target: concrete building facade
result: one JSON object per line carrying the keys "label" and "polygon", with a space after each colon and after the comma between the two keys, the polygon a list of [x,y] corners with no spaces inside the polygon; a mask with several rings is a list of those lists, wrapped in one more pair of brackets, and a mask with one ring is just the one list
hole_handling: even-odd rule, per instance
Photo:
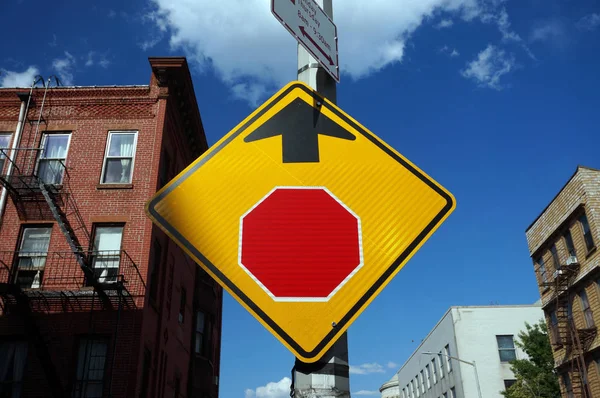
{"label": "concrete building facade", "polygon": [[580,397],[587,398],[600,396],[600,339],[597,332],[597,326],[600,322],[600,256],[596,248],[600,238],[600,171],[580,166],[551,202],[526,230],[526,237],[538,284],[542,303],[551,339],[555,364],[559,377],[563,397]]}
{"label": "concrete building facade", "polygon": [[0,396],[23,397],[217,397],[220,361],[222,289],[145,216],[145,205],[154,193],[208,148],[186,58],[150,58],[150,84],[145,86],[61,87],[57,79],[37,78],[29,89],[0,89],[0,201]]}
{"label": "concrete building facade", "polygon": [[[399,398],[465,398],[478,397],[477,379],[481,390],[481,396],[487,398],[502,398],[501,392],[515,381],[514,375],[510,369],[509,360],[526,358],[526,354],[513,344],[519,332],[525,329],[525,322],[532,324],[544,319],[540,304],[516,306],[477,306],[451,307],[396,374]],[[381,391],[391,391],[390,386],[383,385]],[[467,363],[475,363],[477,374],[474,366]]]}

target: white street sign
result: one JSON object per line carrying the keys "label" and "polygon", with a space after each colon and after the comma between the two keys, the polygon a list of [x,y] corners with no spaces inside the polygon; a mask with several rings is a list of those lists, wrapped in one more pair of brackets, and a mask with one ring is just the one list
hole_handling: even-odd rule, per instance
{"label": "white street sign", "polygon": [[337,82],[340,82],[339,73],[337,33],[337,28],[333,22],[325,13],[314,0],[271,0],[271,10],[273,14],[311,55],[320,63]]}

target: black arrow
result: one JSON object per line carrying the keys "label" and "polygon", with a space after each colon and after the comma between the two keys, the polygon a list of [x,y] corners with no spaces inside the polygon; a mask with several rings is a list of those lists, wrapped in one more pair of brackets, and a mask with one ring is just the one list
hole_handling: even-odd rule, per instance
{"label": "black arrow", "polygon": [[283,163],[303,163],[320,162],[318,136],[323,135],[348,140],[356,140],[355,136],[321,113],[318,109],[314,108],[302,99],[297,98],[250,134],[244,138],[245,143],[282,135],[282,157]]}

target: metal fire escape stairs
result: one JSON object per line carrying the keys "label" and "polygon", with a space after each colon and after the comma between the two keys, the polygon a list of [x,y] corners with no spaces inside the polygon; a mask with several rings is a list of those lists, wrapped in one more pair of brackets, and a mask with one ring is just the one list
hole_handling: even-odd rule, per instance
{"label": "metal fire escape stairs", "polygon": [[574,321],[571,308],[573,296],[570,290],[573,283],[579,271],[580,264],[575,256],[569,256],[565,264],[560,266],[554,273],[554,277],[552,283],[543,284],[554,289],[553,294],[554,307],[556,316],[556,331],[559,335],[555,337],[553,343],[556,346],[565,348],[565,360],[570,361],[570,377],[573,396],[580,398],[591,398],[588,391],[584,386],[584,380],[587,380],[587,373],[584,355],[586,344],[590,341],[587,337],[587,329],[577,329]]}
{"label": "metal fire escape stairs", "polygon": [[[8,179],[2,181],[5,188],[12,197],[18,210],[20,205],[19,201],[20,191],[27,191],[27,195],[35,195],[36,188],[42,196],[59,227],[85,276],[86,283],[93,287],[99,298],[106,308],[114,308],[106,292],[104,287],[99,281],[90,265],[92,256],[85,250],[77,236],[78,231],[89,243],[90,235],[80,214],[75,201],[70,191],[68,171],[63,163],[62,165],[64,176],[62,187],[51,184],[47,184],[33,173],[27,179],[17,175],[13,181],[17,184],[16,188]],[[31,307],[31,300],[27,293],[16,284],[2,283],[0,289],[3,297],[0,306],[3,312],[17,312],[22,316],[28,335],[36,350],[37,355],[42,365],[53,397],[64,397],[66,393],[49,350],[49,335],[42,332]],[[39,131],[39,125],[47,122],[43,113],[49,87],[53,77],[57,86],[61,83],[55,76],[50,77],[46,84],[41,76],[36,76],[31,86],[25,110],[25,117],[31,126],[36,125],[33,139],[35,144]],[[30,111],[33,91],[40,82],[43,86],[44,92],[37,121],[27,118]],[[119,310],[121,306],[120,297],[122,290],[119,282],[116,287],[119,295]],[[33,152],[27,161],[35,163],[37,158]],[[69,219],[75,220],[77,226],[73,228]],[[91,317],[94,311],[92,306]]]}

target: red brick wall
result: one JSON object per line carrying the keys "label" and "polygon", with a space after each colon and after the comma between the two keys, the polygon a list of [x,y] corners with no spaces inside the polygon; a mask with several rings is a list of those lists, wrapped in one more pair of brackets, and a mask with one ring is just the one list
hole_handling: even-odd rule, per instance
{"label": "red brick wall", "polygon": [[[66,162],[73,194],[87,229],[91,232],[93,223],[125,222],[122,245],[137,266],[146,286],[145,299],[138,300],[139,310],[122,312],[117,345],[116,367],[112,377],[115,396],[138,396],[140,388],[144,347],[152,352],[149,380],[149,396],[164,396],[173,392],[175,376],[179,375],[181,396],[187,396],[190,361],[194,356],[192,343],[194,300],[202,291],[195,291],[195,280],[198,266],[146,217],[144,205],[156,191],[163,148],[170,153],[173,170],[170,179],[194,159],[183,137],[179,109],[167,87],[159,87],[153,75],[150,87],[83,88],[50,90],[43,115],[49,121],[39,129],[51,132],[70,132],[72,136]],[[49,337],[49,347],[64,386],[68,386],[74,373],[74,336],[90,331],[88,311],[35,315],[40,327]],[[138,134],[132,184],[108,189],[99,185],[109,130],[137,130]],[[0,225],[0,252],[16,250],[22,225],[29,222],[20,220],[13,202],[9,199]],[[14,132],[17,121],[20,103],[14,90],[0,89],[0,132]],[[28,396],[43,395],[47,388],[39,363],[30,349],[27,374]],[[215,288],[219,296],[204,305],[218,314],[219,324],[214,326],[213,363],[217,365],[208,378],[218,375],[220,343],[220,322],[222,293],[219,286]],[[148,288],[153,262],[152,244],[156,238],[162,245],[162,258],[158,265],[158,294],[154,303],[149,301]],[[115,310],[103,313],[95,312],[94,332],[113,334],[116,320]],[[0,337],[22,333],[19,316],[0,316]],[[54,220],[44,222],[53,226],[49,251],[70,251],[67,242]],[[35,136],[35,129],[26,124],[19,147],[38,147],[41,135]],[[72,266],[53,269],[49,263],[44,275],[68,274],[82,276],[78,265],[73,261]],[[182,286],[187,292],[184,323],[180,325],[178,317]],[[27,115],[36,119],[42,93],[38,89],[34,95],[38,106]],[[85,249],[89,245],[82,232],[76,234]],[[219,391],[211,384],[205,389],[215,398]],[[112,343],[110,344],[108,362],[112,361]],[[24,164],[19,157],[16,164]],[[211,280],[210,291],[215,286]]]}

